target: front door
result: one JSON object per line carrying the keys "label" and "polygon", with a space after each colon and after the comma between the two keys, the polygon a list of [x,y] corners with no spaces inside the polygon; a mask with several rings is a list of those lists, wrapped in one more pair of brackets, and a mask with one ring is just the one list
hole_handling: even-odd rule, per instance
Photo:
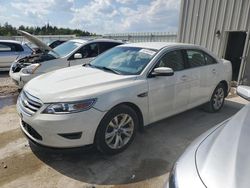
{"label": "front door", "polygon": [[190,95],[189,77],[186,73],[185,64],[182,51],[180,50],[173,50],[175,51],[168,52],[160,59],[156,66],[157,67],[168,67],[174,70],[174,76],[159,76],[148,78],[149,96],[149,108],[150,120],[153,122],[165,118],[169,116],[185,110],[188,108],[188,103]]}
{"label": "front door", "polygon": [[[97,43],[90,43],[92,44],[88,44],[82,47],[73,54],[69,59],[69,66],[79,65],[82,64],[86,64],[88,63],[96,57],[99,53],[99,44]],[[76,54],[81,54],[82,57],[78,59],[77,57],[77,59],[73,56]]]}

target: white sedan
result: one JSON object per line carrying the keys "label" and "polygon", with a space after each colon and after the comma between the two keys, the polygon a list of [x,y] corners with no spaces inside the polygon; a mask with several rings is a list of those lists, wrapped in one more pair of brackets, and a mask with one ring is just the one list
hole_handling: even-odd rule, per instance
{"label": "white sedan", "polygon": [[195,45],[158,42],[156,43],[146,43],[126,44],[111,49],[99,56],[89,64],[71,67],[58,70],[42,75],[30,81],[24,88],[19,97],[17,104],[17,109],[21,119],[21,128],[30,140],[41,145],[60,148],[67,148],[95,144],[100,151],[110,154],[118,153],[125,149],[133,140],[137,130],[149,124],[200,105],[204,104],[209,111],[215,112],[220,110],[229,91],[232,73],[231,62],[219,59],[206,49]]}

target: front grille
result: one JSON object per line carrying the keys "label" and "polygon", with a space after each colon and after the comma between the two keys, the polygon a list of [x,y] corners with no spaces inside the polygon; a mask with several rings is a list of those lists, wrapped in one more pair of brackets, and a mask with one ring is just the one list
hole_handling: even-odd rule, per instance
{"label": "front grille", "polygon": [[37,98],[29,94],[28,92],[22,91],[19,97],[19,103],[21,111],[26,114],[30,116],[37,112],[42,106],[42,102]]}
{"label": "front grille", "polygon": [[23,121],[22,120],[22,124],[25,130],[33,137],[39,140],[42,140],[42,136],[34,129],[28,124]]}

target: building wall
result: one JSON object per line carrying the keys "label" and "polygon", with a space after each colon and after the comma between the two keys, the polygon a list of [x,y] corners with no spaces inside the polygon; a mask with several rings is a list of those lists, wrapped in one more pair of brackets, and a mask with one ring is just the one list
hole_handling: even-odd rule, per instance
{"label": "building wall", "polygon": [[[181,5],[179,27],[178,35],[177,40],[181,42],[197,44],[205,47],[212,51],[217,55],[222,58],[224,57],[227,43],[228,31],[243,31],[250,32],[250,0],[182,0]],[[220,31],[220,36],[216,36],[216,31]],[[250,55],[248,51],[245,55]],[[245,66],[250,66],[250,61],[249,63]],[[250,67],[247,68],[250,70]],[[249,57],[245,59],[249,59]]]}

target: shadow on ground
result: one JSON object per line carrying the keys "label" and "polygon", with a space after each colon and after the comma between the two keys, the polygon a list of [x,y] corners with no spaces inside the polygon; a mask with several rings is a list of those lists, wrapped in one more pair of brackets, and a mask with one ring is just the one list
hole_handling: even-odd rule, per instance
{"label": "shadow on ground", "polygon": [[57,171],[73,179],[88,183],[97,184],[120,184],[136,182],[159,176],[169,172],[173,164],[189,144],[193,140],[198,136],[215,125],[225,120],[237,112],[243,105],[235,102],[226,101],[225,107],[218,113],[209,113],[205,112],[199,108],[194,109],[175,116],[171,117],[147,127],[144,133],[138,133],[132,145],[124,152],[114,156],[104,156],[94,149],[85,150],[81,149],[74,150],[58,151],[39,148],[31,145],[31,147],[35,155],[45,163]]}

